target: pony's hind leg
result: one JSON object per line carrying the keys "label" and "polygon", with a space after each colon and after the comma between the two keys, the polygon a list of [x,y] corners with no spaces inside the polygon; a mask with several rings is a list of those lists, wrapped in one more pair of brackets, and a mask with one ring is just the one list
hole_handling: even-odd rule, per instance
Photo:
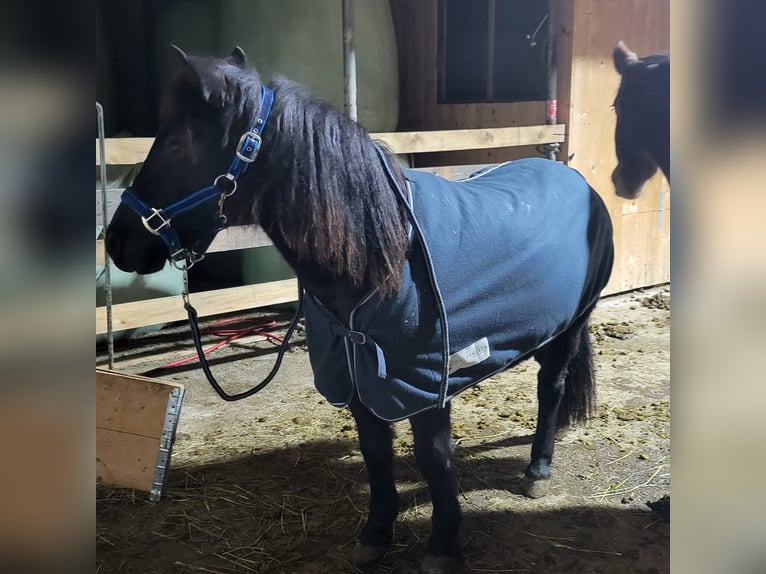
{"label": "pony's hind leg", "polygon": [[522,482],[522,491],[526,496],[537,498],[545,495],[548,490],[556,431],[572,422],[586,420],[594,398],[594,385],[588,324],[587,317],[578,321],[537,353],[534,358],[541,364],[538,374],[538,419],[531,454],[531,461],[526,470]]}
{"label": "pony's hind leg", "polygon": [[399,498],[396,490],[393,471],[393,440],[391,424],[377,417],[361,403],[356,394],[349,406],[356,422],[361,451],[365,461],[370,488],[369,511],[367,521],[361,532],[351,557],[356,564],[369,564],[383,556],[390,546],[393,529],[393,523],[399,511]]}
{"label": "pony's hind leg", "polygon": [[418,466],[428,484],[433,506],[432,517],[432,530],[427,549],[427,553],[421,565],[421,572],[425,574],[444,574],[458,570],[461,563],[461,548],[459,538],[461,515],[452,460],[453,449],[451,439],[450,407],[449,403],[444,409],[432,409],[418,414],[410,418],[414,439],[415,455]]}

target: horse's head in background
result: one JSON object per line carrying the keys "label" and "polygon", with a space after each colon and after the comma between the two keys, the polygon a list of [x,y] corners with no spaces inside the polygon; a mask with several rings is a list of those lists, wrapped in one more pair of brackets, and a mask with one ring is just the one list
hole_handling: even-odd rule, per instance
{"label": "horse's head in background", "polygon": [[669,181],[670,177],[669,152],[669,99],[670,81],[669,72],[670,62],[669,55],[652,55],[641,59],[621,41],[616,46],[613,53],[614,67],[621,76],[621,82],[614,104],[616,114],[615,145],[618,164],[612,175],[617,195],[632,200],[638,196],[644,183],[660,168]]}
{"label": "horse's head in background", "polygon": [[[247,128],[240,120],[251,112],[246,107],[252,104],[251,92],[260,90],[260,82],[252,70],[247,73],[247,83],[238,81],[245,73],[246,57],[239,47],[226,59],[199,58],[188,56],[176,47],[183,65],[172,81],[163,101],[156,138],[142,167],[129,189],[132,194],[147,206],[162,209],[212,184],[219,175],[225,173],[234,155],[240,136]],[[163,223],[160,217],[147,217],[147,223],[124,202],[118,207],[107,229],[106,242],[109,255],[120,269],[128,272],[151,273],[161,270],[169,256],[168,248],[159,236],[150,232],[147,227],[157,228]],[[202,237],[212,237],[221,220],[217,200],[211,199],[172,218],[172,224],[182,248],[192,251]]]}

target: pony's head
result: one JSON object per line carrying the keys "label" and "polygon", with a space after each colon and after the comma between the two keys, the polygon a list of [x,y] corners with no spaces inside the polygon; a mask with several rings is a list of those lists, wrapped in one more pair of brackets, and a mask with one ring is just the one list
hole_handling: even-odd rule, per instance
{"label": "pony's head", "polygon": [[[211,186],[218,175],[225,173],[234,156],[240,135],[248,128],[241,123],[251,110],[244,108],[259,100],[251,96],[260,90],[260,80],[252,70],[245,74],[246,56],[238,47],[225,59],[200,58],[188,56],[176,47],[182,66],[172,80],[164,96],[156,138],[145,161],[130,188],[133,195],[149,207],[162,209],[201,189]],[[148,230],[138,213],[123,203],[117,209],[108,227],[105,239],[109,255],[121,270],[143,274],[156,272],[164,266],[169,254],[168,249],[159,237]],[[201,237],[211,237],[220,222],[218,202],[213,199],[173,218],[172,225],[183,249],[192,250]],[[160,218],[149,223],[155,228]]]}
{"label": "pony's head", "polygon": [[651,56],[641,59],[620,40],[613,52],[614,67],[621,76],[621,83],[613,106],[616,114],[615,146],[618,163],[611,176],[618,196],[631,200],[638,196],[644,183],[661,167],[667,172],[664,157],[668,154],[669,106],[669,58],[665,56]]}

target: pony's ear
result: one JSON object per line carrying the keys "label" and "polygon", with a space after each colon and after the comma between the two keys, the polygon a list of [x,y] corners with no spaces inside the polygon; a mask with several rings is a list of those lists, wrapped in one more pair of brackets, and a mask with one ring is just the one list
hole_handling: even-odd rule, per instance
{"label": "pony's ear", "polygon": [[235,46],[230,56],[226,58],[228,62],[241,68],[245,67],[247,63],[247,57],[243,49],[239,46]]}
{"label": "pony's ear", "polygon": [[615,68],[621,76],[628,67],[638,62],[639,59],[636,53],[629,50],[625,43],[622,40],[618,42],[613,51],[613,59]]}
{"label": "pony's ear", "polygon": [[171,44],[171,46],[178,54],[182,61],[184,77],[188,79],[186,85],[198,92],[202,99],[208,102],[212,102],[219,99],[222,104],[226,99],[226,91],[227,85],[225,76],[221,69],[214,64],[213,60],[193,57],[189,56],[182,50],[178,46]]}
{"label": "pony's ear", "polygon": [[176,52],[184,63],[188,63],[188,56],[181,48],[174,44],[170,44],[171,48]]}

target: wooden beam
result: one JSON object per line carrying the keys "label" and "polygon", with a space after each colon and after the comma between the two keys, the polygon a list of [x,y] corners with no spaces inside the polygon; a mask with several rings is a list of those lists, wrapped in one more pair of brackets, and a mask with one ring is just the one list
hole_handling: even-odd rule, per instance
{"label": "wooden beam", "polygon": [[[436,152],[537,145],[548,143],[564,142],[566,138],[566,126],[562,124],[532,126],[410,132],[370,133],[372,138],[386,144],[395,154]],[[106,156],[108,165],[122,165],[139,163],[144,160],[153,142],[153,138],[111,138],[106,140]],[[98,148],[95,158],[98,164]]]}
{"label": "wooden beam", "polygon": [[[279,281],[196,293],[191,293],[191,301],[201,317],[297,301],[297,281],[293,279]],[[113,329],[116,331],[150,325],[185,320],[187,315],[179,296],[166,297],[113,305]],[[106,307],[96,307],[96,334],[106,333]]]}
{"label": "wooden beam", "polygon": [[[141,138],[108,138],[105,140],[106,160],[107,165],[133,165],[143,162],[147,155],[153,143],[154,138],[145,137]],[[98,141],[96,141],[96,164],[99,165],[99,158]]]}
{"label": "wooden beam", "polygon": [[496,164],[472,164],[468,165],[440,166],[424,168],[414,168],[415,171],[419,171],[432,173],[453,181],[464,179],[468,177],[475,172]]}
{"label": "wooden beam", "polygon": [[[273,245],[271,241],[261,227],[257,226],[232,226],[223,230],[218,234],[208,250],[208,253],[229,251],[241,249],[254,248]],[[104,265],[104,253],[103,240],[96,240],[96,265]]]}
{"label": "wooden beam", "polygon": [[[231,226],[220,232],[208,250],[209,253],[261,247],[272,245],[272,242],[260,226]],[[417,171],[433,173],[452,180],[464,179],[473,173],[492,164],[473,164],[469,165],[447,166],[424,168],[413,168]],[[110,218],[119,203],[119,196],[123,189],[108,190],[108,214]],[[96,265],[104,265],[103,240],[96,240]],[[97,193],[97,209],[96,213],[97,225],[101,225],[100,208],[100,194]]]}
{"label": "wooden beam", "polygon": [[458,130],[443,130],[428,132],[404,132],[381,134],[379,139],[390,146],[395,153],[413,153],[436,152],[534,145],[546,143],[561,142],[565,140],[565,125],[552,125]]}

